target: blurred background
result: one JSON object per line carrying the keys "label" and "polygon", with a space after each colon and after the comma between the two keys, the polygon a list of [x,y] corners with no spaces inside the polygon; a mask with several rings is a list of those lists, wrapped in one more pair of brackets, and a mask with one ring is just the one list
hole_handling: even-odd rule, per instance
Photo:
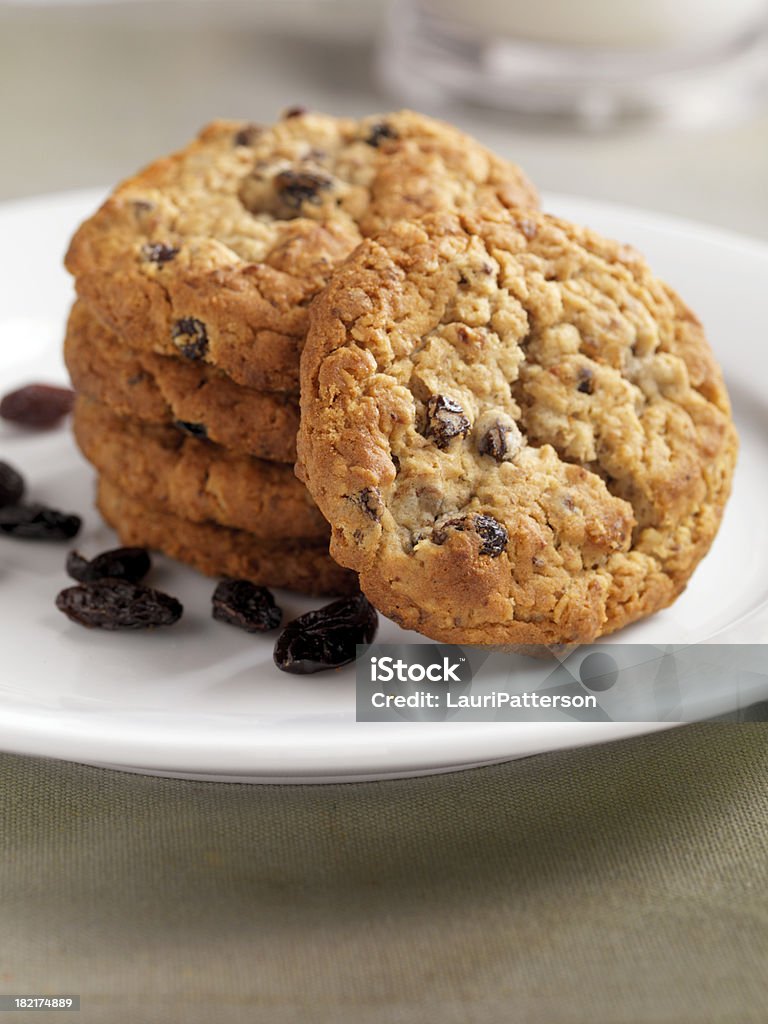
{"label": "blurred background", "polygon": [[764,0],[651,0],[641,5],[601,0],[393,0],[166,0],[76,3],[0,2],[0,99],[4,129],[0,200],[88,186],[108,186],[154,157],[183,144],[209,119],[227,117],[269,121],[288,105],[301,104],[333,113],[357,115],[409,105],[448,117],[523,166],[542,190],[595,197],[702,220],[768,239],[768,112],[764,98],[768,61]]}

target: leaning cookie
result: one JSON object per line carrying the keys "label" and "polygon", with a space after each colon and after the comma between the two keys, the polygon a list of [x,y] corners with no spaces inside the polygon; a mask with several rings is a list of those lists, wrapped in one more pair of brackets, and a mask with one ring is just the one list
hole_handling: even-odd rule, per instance
{"label": "leaning cookie", "polygon": [[295,441],[299,423],[298,397],[281,392],[266,392],[242,387],[211,366],[128,348],[115,333],[106,328],[82,302],[76,302],[71,311],[64,346],[64,356],[73,386],[80,393],[108,406],[116,413],[148,423],[178,425],[237,453],[277,462],[295,462]]}
{"label": "leaning cookie", "polygon": [[246,579],[258,584],[287,588],[309,594],[343,594],[355,592],[358,587],[356,576],[333,561],[327,552],[327,545],[290,540],[277,543],[258,538],[247,532],[207,522],[197,523],[150,506],[125,492],[115,483],[103,477],[99,480],[97,505],[105,520],[114,528],[125,545],[147,547],[157,550],[194,568],[206,575]]}
{"label": "leaning cookie", "polygon": [[498,206],[536,204],[536,192],[517,166],[499,158],[453,127],[418,114],[405,111],[356,121],[311,113],[288,116],[270,128],[224,121],[211,124],[187,148],[154,163],[119,186],[97,213],[79,227],[65,259],[79,293],[129,348],[143,348],[218,367],[240,384],[259,389],[292,391],[298,386],[298,356],[306,332],[308,303],[325,284],[332,269],[365,237],[402,216],[416,216],[434,210],[461,210],[479,201]]}
{"label": "leaning cookie", "polygon": [[328,526],[306,490],[296,478],[291,466],[239,456],[209,442],[200,440],[173,426],[150,426],[114,414],[105,406],[81,396],[76,401],[73,417],[74,434],[81,451],[99,472],[118,483],[127,493],[139,496],[147,503],[196,522],[213,521],[225,526],[248,531],[265,542],[277,543],[288,538],[327,543]]}
{"label": "leaning cookie", "polygon": [[715,537],[729,491],[738,447],[726,391],[699,322],[673,291],[657,279],[634,251],[572,224],[540,215],[490,212],[464,216],[432,215],[413,223],[402,222],[357,249],[316,302],[303,358],[298,472],[332,527],[331,553],[341,564],[359,571],[362,588],[379,609],[402,625],[441,641],[485,644],[545,644],[589,641],[668,605],[676,598]]}

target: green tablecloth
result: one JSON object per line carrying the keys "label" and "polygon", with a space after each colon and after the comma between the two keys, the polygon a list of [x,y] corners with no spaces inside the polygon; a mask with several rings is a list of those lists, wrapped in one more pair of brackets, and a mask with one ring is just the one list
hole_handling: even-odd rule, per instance
{"label": "green tablecloth", "polygon": [[[43,760],[0,755],[0,892],[0,992],[81,993],[83,1021],[225,1024],[236,1021],[408,1024],[412,1022],[545,1022],[549,1024],[760,1022],[768,1020],[768,726],[707,724],[450,775],[378,783],[289,787],[213,784],[150,778]],[[31,1013],[16,1013],[10,1020],[40,1020]]]}

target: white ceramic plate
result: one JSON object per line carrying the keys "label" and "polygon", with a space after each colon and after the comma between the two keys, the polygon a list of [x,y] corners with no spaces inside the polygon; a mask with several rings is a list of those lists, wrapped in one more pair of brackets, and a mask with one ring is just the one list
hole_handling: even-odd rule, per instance
{"label": "white ceramic plate", "polygon": [[[352,669],[302,678],[282,674],[272,666],[272,638],[251,637],[209,619],[211,581],[161,558],[153,581],[182,599],[186,615],[177,627],[145,636],[90,632],[68,622],[54,607],[54,595],[68,582],[62,567],[68,545],[23,543],[0,537],[0,749],[101,764],[148,773],[251,782],[310,782],[399,776],[449,770],[648,731],[661,726],[641,723],[355,723]],[[768,246],[703,227],[595,202],[550,196],[547,207],[636,245],[700,314],[726,372],[736,412],[742,445],[734,492],[717,542],[675,607],[624,631],[617,640],[636,643],[694,643],[716,634],[728,641],[763,642],[768,635],[768,351],[763,334],[768,318]],[[83,192],[24,201],[0,207],[0,392],[32,380],[67,380],[59,352],[72,289],[60,263],[71,230],[98,203],[97,193]],[[115,538],[91,509],[93,473],[77,452],[66,428],[34,436],[0,424],[0,456],[24,469],[33,497],[84,515],[85,525],[76,545],[89,555],[114,544]],[[384,642],[422,640],[383,621],[378,639]],[[279,595],[288,619],[313,604],[288,593]]]}

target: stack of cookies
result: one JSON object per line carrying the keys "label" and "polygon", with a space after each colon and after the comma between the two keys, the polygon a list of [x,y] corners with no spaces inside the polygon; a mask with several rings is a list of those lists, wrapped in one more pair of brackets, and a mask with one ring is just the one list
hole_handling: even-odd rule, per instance
{"label": "stack of cookies", "polygon": [[68,324],[64,355],[78,396],[73,422],[79,447],[99,472],[98,506],[125,543],[157,548],[211,575],[226,575],[313,593],[342,593],[357,586],[357,577],[329,556],[330,527],[294,471],[299,414],[299,356],[307,333],[309,304],[360,241],[401,218],[483,204],[493,209],[535,206],[537,195],[522,173],[452,127],[408,111],[354,122],[292,109],[273,127],[217,121],[182,151],[158,161],[119,186],[99,211],[76,232],[66,259],[79,293]]}
{"label": "stack of cookies", "polygon": [[441,641],[484,644],[567,644],[592,640],[668,605],[679,595],[716,534],[729,491],[738,446],[722,377],[695,316],[631,248],[537,211],[537,195],[520,171],[450,126],[407,112],[353,121],[291,110],[273,127],[216,122],[188,147],[124,182],[74,237],[66,260],[79,292],[67,335],[66,356],[78,397],[74,426],[81,448],[100,473],[98,506],[125,543],[153,546],[204,571],[313,592],[341,592],[359,584],[377,608],[402,625]]}
{"label": "stack of cookies", "polygon": [[296,393],[260,391],[242,386],[211,366],[129,347],[80,300],[70,314],[65,346],[66,361],[78,395],[74,412],[74,432],[82,452],[99,472],[98,504],[106,520],[115,527],[124,543],[160,549],[208,574],[229,576],[316,593],[344,592],[354,585],[354,577],[328,556],[329,528],[293,470],[299,413]]}

